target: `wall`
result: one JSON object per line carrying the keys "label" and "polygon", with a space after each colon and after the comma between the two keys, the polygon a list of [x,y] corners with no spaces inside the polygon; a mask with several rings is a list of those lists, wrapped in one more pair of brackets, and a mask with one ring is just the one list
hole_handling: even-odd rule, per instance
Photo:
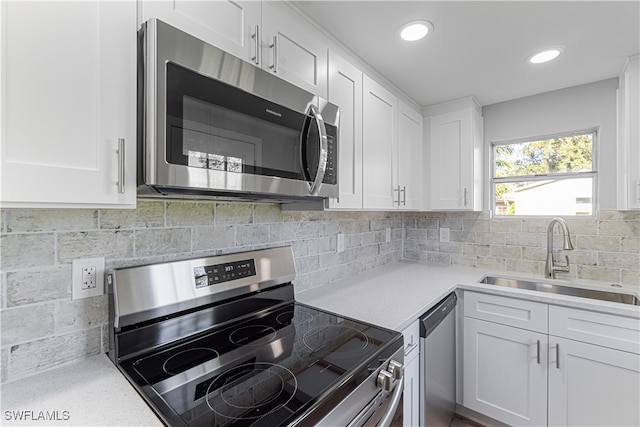
{"label": "wall", "polygon": [[[596,149],[598,176],[598,209],[616,209],[616,166],[616,91],[618,87],[618,78],[613,78],[597,82],[568,88],[495,104],[483,107],[485,156],[486,171],[491,171],[489,164],[490,143],[499,141],[585,130],[599,127],[599,140]],[[485,209],[489,209],[490,197],[490,185],[485,185]]]}
{"label": "wall", "polygon": [[[599,140],[596,149],[599,188],[598,193],[599,208],[595,218],[568,219],[575,246],[575,251],[568,252],[572,265],[569,274],[558,274],[559,278],[594,280],[620,284],[640,291],[640,212],[615,212],[616,200],[616,94],[618,79],[614,78],[504,102],[483,107],[486,176],[490,174],[489,157],[491,142],[594,128],[599,127]],[[491,218],[488,210],[490,202],[488,179],[484,191],[485,211],[465,213],[418,213],[405,215],[406,235],[404,257],[408,259],[529,273],[542,276],[546,257],[546,234],[549,218]],[[450,243],[439,242],[440,227],[450,228]],[[561,247],[558,239],[555,247]]]}
{"label": "wall", "polygon": [[[105,256],[107,271],[120,267],[211,255],[285,244],[293,246],[298,276],[294,283],[297,292],[322,285],[402,258],[542,275],[545,260],[547,219],[490,218],[488,212],[449,213],[282,212],[277,205],[163,201],[140,201],[136,210],[0,210],[0,305],[1,338],[0,357],[2,382],[15,380],[103,351],[107,337],[107,296],[71,301],[71,262],[75,259]],[[595,218],[570,219],[569,224],[576,249],[568,254],[572,262],[571,273],[558,277],[586,279],[617,283],[640,292],[640,212],[618,212],[601,206],[615,206],[615,104],[616,79],[590,84],[484,107],[485,142],[601,126],[599,160],[601,207]],[[344,232],[347,250],[336,254],[336,236]],[[450,227],[450,243],[438,241],[440,227]],[[385,228],[392,228],[392,241],[385,243]]]}
{"label": "wall", "polygon": [[[103,351],[107,344],[107,295],[71,301],[71,262],[75,259],[105,256],[107,271],[120,267],[212,255],[278,245],[292,245],[298,276],[294,282],[296,292],[356,274],[379,265],[399,260],[402,256],[402,216],[398,213],[282,212],[276,204],[236,204],[207,202],[139,201],[136,210],[1,210],[0,248],[1,284],[1,377],[4,382],[31,375]],[[346,251],[336,254],[336,236],[344,232]],[[392,228],[391,242],[385,242],[385,228]]]}
{"label": "wall", "polygon": [[[546,254],[546,233],[550,218],[490,218],[488,212],[476,212],[460,213],[449,212],[445,213],[414,213],[405,215],[406,238],[404,255],[406,259],[478,267],[489,270],[501,270],[530,273],[543,277]],[[619,284],[640,292],[640,212],[599,211],[596,218],[585,218],[567,219],[575,250],[561,253],[570,257],[571,269],[569,273],[558,274],[556,278],[594,280],[612,284]],[[439,242],[439,230],[442,226],[450,229],[450,243]],[[555,248],[562,248],[559,232],[556,231]]]}

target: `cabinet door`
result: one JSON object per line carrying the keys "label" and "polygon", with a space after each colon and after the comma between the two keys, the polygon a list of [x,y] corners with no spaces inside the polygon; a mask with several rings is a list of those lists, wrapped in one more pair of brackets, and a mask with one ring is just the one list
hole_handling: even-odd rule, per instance
{"label": "cabinet door", "polygon": [[618,93],[618,137],[617,146],[618,166],[617,170],[618,176],[618,208],[622,210],[633,209],[640,209],[640,120],[637,119],[640,115],[640,55],[631,58],[625,70],[621,75]]}
{"label": "cabinet door", "polygon": [[419,426],[419,408],[420,404],[419,395],[419,356],[418,352],[414,352],[410,358],[410,359],[405,362],[404,375],[403,408],[403,427],[414,427]]}
{"label": "cabinet door", "polygon": [[566,339],[554,337],[550,337],[549,360],[549,426],[640,426],[640,410],[638,404],[640,400],[640,355]]}
{"label": "cabinet door", "polygon": [[[105,2],[72,2],[45,1],[41,2],[3,2],[2,98],[1,200],[4,207],[135,207],[136,197],[136,3],[131,1]],[[119,153],[119,139],[124,139],[124,151]],[[119,183],[120,174],[124,172],[124,181]]]}
{"label": "cabinet door", "polygon": [[464,322],[464,351],[463,406],[510,425],[542,426],[547,424],[547,335],[465,317]]}
{"label": "cabinet door", "polygon": [[262,5],[262,48],[263,56],[261,60],[262,68],[269,70],[282,78],[323,98],[327,99],[327,62],[328,44],[324,40],[324,35],[318,31],[308,22],[283,2],[275,1],[264,1]]}
{"label": "cabinet door", "polygon": [[362,208],[362,72],[333,52],[329,53],[328,100],[340,107],[339,149],[339,199],[330,199],[330,208],[340,208],[357,209]]}
{"label": "cabinet door", "polygon": [[472,126],[471,110],[462,110],[430,117],[430,207],[437,210],[446,209],[466,209],[469,205],[472,177]]}
{"label": "cabinet door", "polygon": [[259,26],[261,22],[261,2],[248,0],[219,0],[213,1],[191,0],[158,1],[138,0],[140,24],[151,18],[157,18],[186,32],[200,39],[216,46],[244,60],[258,64],[260,59],[260,35]]}
{"label": "cabinet door", "polygon": [[396,180],[394,184],[394,188],[398,188],[400,193],[400,201],[399,208],[404,209],[421,209],[422,196],[422,169],[421,165],[422,153],[423,125],[423,119],[422,115],[414,110],[403,102],[399,100],[398,119],[398,142],[396,152],[397,156],[393,163],[397,170],[395,174]]}
{"label": "cabinet door", "polygon": [[396,123],[397,99],[388,91],[365,75],[363,79],[363,179],[363,208],[388,209],[395,207],[393,185],[394,180],[393,175],[394,169],[392,165],[394,157],[393,151],[395,144],[394,140],[396,135],[395,129]]}

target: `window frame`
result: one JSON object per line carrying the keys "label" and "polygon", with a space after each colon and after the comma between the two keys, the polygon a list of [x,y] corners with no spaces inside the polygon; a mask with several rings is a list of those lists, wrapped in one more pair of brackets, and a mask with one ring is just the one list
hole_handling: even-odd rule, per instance
{"label": "window frame", "polygon": [[[599,127],[580,130],[513,139],[494,141],[490,142],[490,181],[489,185],[490,197],[490,216],[493,218],[551,218],[559,215],[551,213],[542,215],[534,215],[518,214],[512,215],[496,213],[496,193],[495,188],[496,184],[513,182],[558,180],[588,178],[592,178],[591,215],[581,215],[577,214],[569,215],[561,215],[573,218],[595,218],[597,213],[598,205],[598,168]],[[496,177],[496,158],[495,147],[499,146],[567,137],[592,134],[592,171],[571,172],[527,175],[508,177]]]}

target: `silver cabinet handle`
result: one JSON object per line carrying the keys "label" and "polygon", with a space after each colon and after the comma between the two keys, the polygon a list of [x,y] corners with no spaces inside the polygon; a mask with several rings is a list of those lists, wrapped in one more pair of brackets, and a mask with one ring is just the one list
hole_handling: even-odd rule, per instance
{"label": "silver cabinet handle", "polygon": [[273,51],[273,64],[268,67],[273,70],[274,74],[278,72],[278,39],[276,34],[274,37],[273,35],[273,42],[269,46]]}
{"label": "silver cabinet handle", "polygon": [[398,198],[394,200],[393,203],[398,205],[399,207],[400,203],[400,188],[398,185],[398,187],[393,189],[394,194],[396,192],[398,193],[397,197]]}
{"label": "silver cabinet handle", "polygon": [[464,207],[468,206],[467,205],[467,195],[468,191],[466,187],[464,189],[463,195],[463,199]]}
{"label": "silver cabinet handle", "polygon": [[556,368],[559,369],[560,369],[560,357],[559,342],[556,346]]}
{"label": "silver cabinet handle", "polygon": [[326,128],[324,120],[317,107],[313,104],[309,106],[308,113],[313,114],[315,120],[318,128],[319,136],[320,153],[318,161],[318,167],[315,179],[310,188],[310,194],[314,196],[317,195],[325,175],[328,158],[328,141]]}
{"label": "silver cabinet handle", "polygon": [[412,352],[419,344],[417,342],[407,346],[404,351],[405,356],[406,356]]}
{"label": "silver cabinet handle", "polygon": [[[403,186],[402,190],[403,196],[402,205],[405,206],[406,206],[406,186]],[[399,203],[400,205],[400,202]]]}
{"label": "silver cabinet handle", "polygon": [[541,363],[540,356],[540,344],[541,346],[540,340],[537,340],[537,364],[539,364]]}
{"label": "silver cabinet handle", "polygon": [[118,180],[117,184],[118,188],[118,194],[125,194],[125,184],[124,186],[125,180],[125,138],[118,138],[118,147],[117,151],[118,157]]}
{"label": "silver cabinet handle", "polygon": [[259,25],[255,25],[255,31],[251,36],[252,39],[254,39],[255,54],[251,59],[255,64],[259,64],[260,62],[259,56],[260,50],[260,48]]}

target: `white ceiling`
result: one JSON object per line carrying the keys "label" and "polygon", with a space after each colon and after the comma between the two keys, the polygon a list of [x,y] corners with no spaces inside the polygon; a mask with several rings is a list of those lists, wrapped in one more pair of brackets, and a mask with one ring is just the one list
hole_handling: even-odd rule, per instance
{"label": "white ceiling", "polygon": [[[483,105],[490,104],[618,76],[627,57],[640,52],[640,0],[623,1],[343,1],[298,0],[293,3],[421,106],[425,106],[472,95]],[[418,42],[405,42],[397,35],[402,24],[418,19],[430,20],[436,28],[432,34]],[[549,46],[563,46],[566,52],[550,64],[529,65],[525,60],[532,54]]]}

